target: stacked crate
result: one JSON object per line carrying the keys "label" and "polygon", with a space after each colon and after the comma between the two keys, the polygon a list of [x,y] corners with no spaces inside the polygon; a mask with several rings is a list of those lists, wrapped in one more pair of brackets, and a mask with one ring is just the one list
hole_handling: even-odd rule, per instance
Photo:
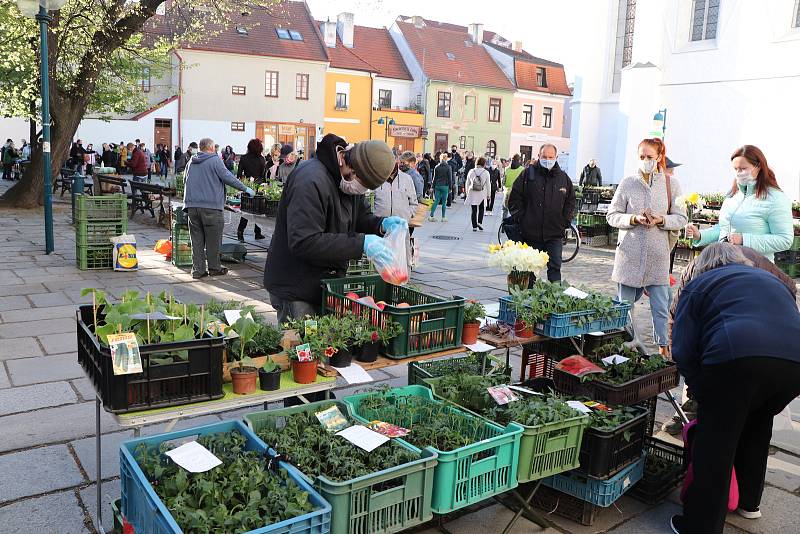
{"label": "stacked crate", "polygon": [[800,236],[795,235],[792,246],[789,250],[775,254],[775,263],[784,273],[793,278],[800,276]]}
{"label": "stacked crate", "polygon": [[607,223],[605,215],[594,213],[579,213],[577,219],[582,244],[593,246],[606,246],[609,242],[609,226]]}
{"label": "stacked crate", "polygon": [[80,194],[76,196],[75,214],[76,250],[76,264],[80,270],[109,269],[113,268],[113,245],[109,238],[121,235],[127,232],[127,198],[125,194],[118,194],[99,196]]}
{"label": "stacked crate", "polygon": [[172,253],[171,260],[173,265],[177,267],[192,266],[192,251],[188,223],[175,221],[171,227],[171,233],[170,240],[172,244]]}

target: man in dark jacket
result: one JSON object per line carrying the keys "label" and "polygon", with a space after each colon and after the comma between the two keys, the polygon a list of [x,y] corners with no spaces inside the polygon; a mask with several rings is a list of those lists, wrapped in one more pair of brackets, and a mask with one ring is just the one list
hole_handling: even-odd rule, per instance
{"label": "man in dark jacket", "polygon": [[545,144],[540,148],[538,161],[526,169],[519,179],[515,180],[508,201],[510,213],[519,220],[523,237],[526,243],[535,248],[547,252],[549,256],[548,267],[548,281],[561,281],[562,248],[565,230],[570,226],[575,206],[575,193],[570,177],[557,165],[557,148],[551,144]]}
{"label": "man in dark jacket", "polygon": [[500,169],[500,165],[502,165],[502,160],[492,160],[490,171],[490,196],[488,202],[486,216],[492,216],[495,199],[497,192],[502,186],[502,182]]}
{"label": "man in dark jacket", "polygon": [[321,279],[344,276],[350,260],[361,258],[362,254],[392,256],[379,236],[394,225],[408,225],[401,217],[380,218],[374,215],[364,197],[365,191],[379,187],[397,168],[390,148],[382,141],[364,141],[348,147],[345,140],[333,134],[327,134],[318,145],[315,158],[299,163],[285,187],[278,208],[276,224],[264,270],[264,285],[281,324],[288,319],[320,314],[322,301]]}
{"label": "man in dark jacket", "polygon": [[596,160],[591,159],[581,173],[579,180],[579,185],[588,187],[595,186],[602,186],[602,178],[600,168],[596,164]]}
{"label": "man in dark jacket", "polygon": [[70,150],[70,160],[74,170],[78,172],[83,169],[84,161],[84,154],[86,154],[86,150],[83,146],[81,139],[78,139],[72,146]]}
{"label": "man in dark jacket", "polygon": [[452,173],[450,188],[450,193],[448,197],[447,207],[451,206],[453,200],[457,192],[456,187],[459,175],[459,171],[462,167],[462,161],[461,157],[455,149],[455,144],[447,162],[451,169]]}
{"label": "man in dark jacket", "polygon": [[148,158],[143,150],[139,146],[132,143],[128,143],[127,148],[132,154],[129,164],[132,174],[132,181],[146,181],[148,174]]}
{"label": "man in dark jacket", "polygon": [[180,155],[175,161],[175,172],[178,173],[184,172],[187,165],[192,156],[198,152],[198,146],[196,142],[191,142],[186,152]]}

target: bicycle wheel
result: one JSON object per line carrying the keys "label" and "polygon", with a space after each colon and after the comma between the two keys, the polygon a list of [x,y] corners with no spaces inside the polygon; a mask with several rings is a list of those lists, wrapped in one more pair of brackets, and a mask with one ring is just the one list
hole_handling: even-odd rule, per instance
{"label": "bicycle wheel", "polygon": [[562,252],[562,262],[568,262],[574,259],[578,254],[580,246],[580,235],[576,226],[572,225],[566,229],[563,241]]}

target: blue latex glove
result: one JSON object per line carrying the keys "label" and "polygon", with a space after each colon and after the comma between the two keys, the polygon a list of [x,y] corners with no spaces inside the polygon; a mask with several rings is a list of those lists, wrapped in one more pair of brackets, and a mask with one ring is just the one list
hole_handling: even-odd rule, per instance
{"label": "blue latex glove", "polygon": [[384,232],[387,232],[391,229],[403,227],[407,229],[408,228],[408,224],[406,220],[400,217],[396,216],[391,216],[383,219],[381,227]]}
{"label": "blue latex glove", "polygon": [[365,235],[364,240],[364,253],[370,261],[380,266],[388,264],[392,262],[394,257],[393,253],[386,245],[384,241],[381,237],[374,235]]}
{"label": "blue latex glove", "polygon": [[245,192],[247,195],[252,197],[255,196],[254,190],[251,188],[247,187],[245,190]]}

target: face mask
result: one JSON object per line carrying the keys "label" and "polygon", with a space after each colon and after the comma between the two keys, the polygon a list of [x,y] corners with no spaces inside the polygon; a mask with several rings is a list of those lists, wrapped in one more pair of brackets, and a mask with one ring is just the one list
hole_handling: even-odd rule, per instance
{"label": "face mask", "polygon": [[655,168],[656,162],[657,161],[653,160],[645,159],[640,162],[639,168],[644,174],[648,174],[652,173]]}
{"label": "face mask", "polygon": [[363,185],[354,178],[348,181],[342,178],[339,185],[340,190],[344,193],[350,195],[364,195],[369,189]]}
{"label": "face mask", "polygon": [[194,155],[198,153],[198,149],[194,148],[191,148],[190,151],[190,153]]}
{"label": "face mask", "polygon": [[736,173],[736,180],[738,184],[742,186],[746,186],[754,184],[756,180],[751,174],[751,172],[747,170],[743,170]]}
{"label": "face mask", "polygon": [[539,161],[540,165],[548,170],[551,170],[554,166],[556,162],[556,160],[552,159],[540,159]]}
{"label": "face mask", "polygon": [[409,165],[405,163],[401,163],[400,165],[399,163],[399,169],[404,172],[405,172],[409,170]]}

